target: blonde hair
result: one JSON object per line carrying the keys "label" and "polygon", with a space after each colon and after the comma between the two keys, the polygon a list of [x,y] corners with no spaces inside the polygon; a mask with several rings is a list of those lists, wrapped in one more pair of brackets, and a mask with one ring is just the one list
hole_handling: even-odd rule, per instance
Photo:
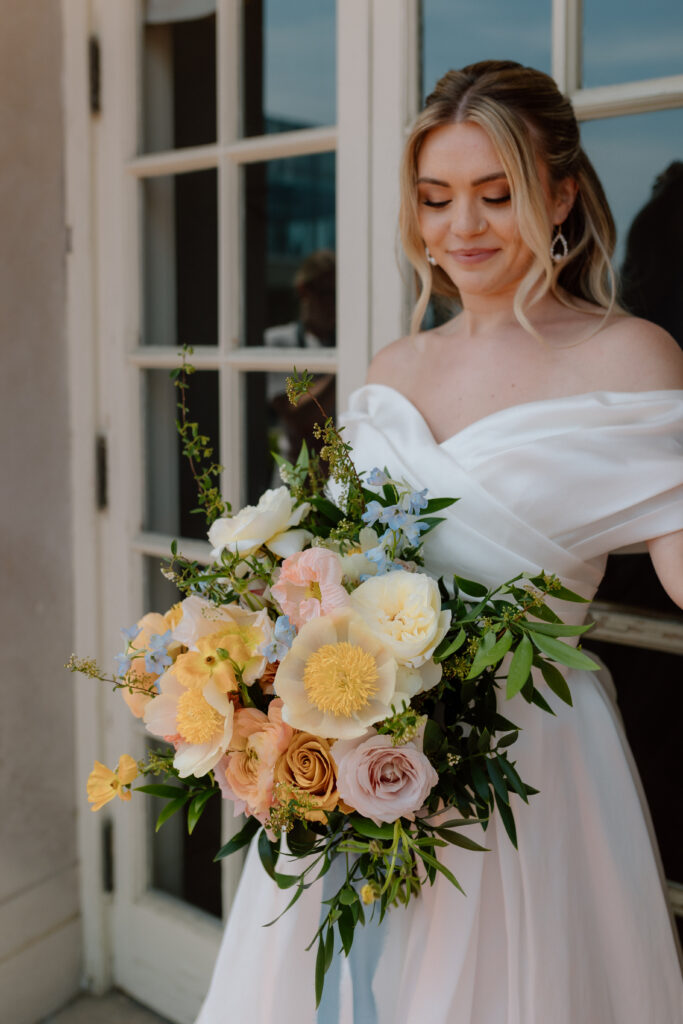
{"label": "blonde hair", "polygon": [[[428,264],[419,225],[417,191],[417,162],[423,142],[433,128],[466,121],[477,124],[486,131],[497,150],[509,182],[521,238],[533,253],[532,264],[517,288],[513,308],[518,321],[530,333],[540,338],[526,311],[548,291],[570,308],[583,308],[578,300],[588,300],[608,317],[615,307],[616,282],[610,261],[617,234],[605,193],[594,169],[580,145],[579,129],[571,104],[548,75],[511,61],[483,61],[448,73],[440,79],[414,125],[406,145],[401,168],[400,229],[404,250],[416,273],[419,294],[410,325],[412,333],[418,332],[432,294],[460,301],[459,290],[441,267]],[[568,255],[556,264],[550,257],[552,226],[548,218],[536,160],[539,155],[548,168],[551,189],[570,176],[579,184],[575,201],[561,229],[568,244]]]}

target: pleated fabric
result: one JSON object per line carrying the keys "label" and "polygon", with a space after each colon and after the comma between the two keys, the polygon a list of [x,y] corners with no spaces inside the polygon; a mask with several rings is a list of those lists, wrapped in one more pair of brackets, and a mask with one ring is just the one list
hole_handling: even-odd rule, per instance
{"label": "pleated fabric", "polygon": [[[515,801],[519,848],[516,852],[499,823],[467,832],[489,848],[485,855],[448,847],[440,855],[467,892],[466,898],[442,877],[407,908],[391,910],[381,928],[368,927],[350,964],[341,955],[318,1016],[313,997],[314,951],[304,952],[318,925],[322,886],[314,886],[271,928],[262,927],[282,911],[291,895],[278,890],[263,872],[255,849],[250,850],[216,965],[213,982],[196,1024],[235,1024],[247,1019],[257,1024],[417,1024],[675,1024],[683,1024],[683,990],[678,953],[648,812],[619,718],[609,674],[571,670],[567,675],[575,705],[571,709],[546,693],[557,715],[550,717],[516,696],[502,711],[523,729],[513,751],[522,777],[542,791],[527,804]],[[368,385],[353,394],[344,422],[359,468],[388,467],[392,475],[436,496],[460,497],[425,543],[426,567],[435,575],[456,573],[494,586],[522,571],[552,571],[588,599],[595,594],[609,551],[636,547],[652,537],[683,529],[683,391],[598,392],[521,404],[485,417],[439,444],[419,411],[401,393],[382,385]],[[566,621],[582,622],[587,606],[563,603],[556,608]],[[642,681],[656,695],[656,678]]]}

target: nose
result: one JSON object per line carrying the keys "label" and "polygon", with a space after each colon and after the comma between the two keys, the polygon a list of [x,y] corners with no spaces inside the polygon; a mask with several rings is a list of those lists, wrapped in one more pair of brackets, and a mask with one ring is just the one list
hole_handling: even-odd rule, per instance
{"label": "nose", "polygon": [[485,219],[482,215],[481,209],[477,207],[476,203],[463,198],[462,201],[453,203],[450,229],[455,236],[464,238],[479,234],[485,229]]}

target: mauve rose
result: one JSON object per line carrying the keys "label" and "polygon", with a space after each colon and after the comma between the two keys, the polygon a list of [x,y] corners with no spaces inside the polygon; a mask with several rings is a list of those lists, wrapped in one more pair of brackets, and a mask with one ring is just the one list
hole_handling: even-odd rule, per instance
{"label": "mauve rose", "polygon": [[402,816],[414,821],[414,814],[424,803],[429,793],[438,780],[438,775],[426,756],[413,741],[397,747],[392,746],[391,736],[374,733],[361,739],[339,740],[332,746],[332,755],[337,766],[337,788],[340,798],[357,811],[377,824],[394,822]]}

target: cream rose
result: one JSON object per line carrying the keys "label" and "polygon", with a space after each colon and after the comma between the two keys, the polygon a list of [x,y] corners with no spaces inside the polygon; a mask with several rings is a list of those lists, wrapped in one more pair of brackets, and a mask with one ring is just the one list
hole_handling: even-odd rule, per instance
{"label": "cream rose", "polygon": [[285,557],[303,549],[304,544],[311,538],[311,533],[302,529],[295,529],[311,508],[307,502],[295,507],[288,487],[266,490],[256,506],[246,506],[233,516],[216,520],[209,529],[208,538],[213,547],[212,556],[218,559],[224,549],[245,556],[250,555],[264,544],[278,556]]}
{"label": "cream rose", "polygon": [[372,631],[378,635],[400,665],[417,668],[425,664],[447,632],[451,618],[451,611],[442,611],[437,583],[425,574],[397,570],[365,581],[351,594],[351,604]]}

